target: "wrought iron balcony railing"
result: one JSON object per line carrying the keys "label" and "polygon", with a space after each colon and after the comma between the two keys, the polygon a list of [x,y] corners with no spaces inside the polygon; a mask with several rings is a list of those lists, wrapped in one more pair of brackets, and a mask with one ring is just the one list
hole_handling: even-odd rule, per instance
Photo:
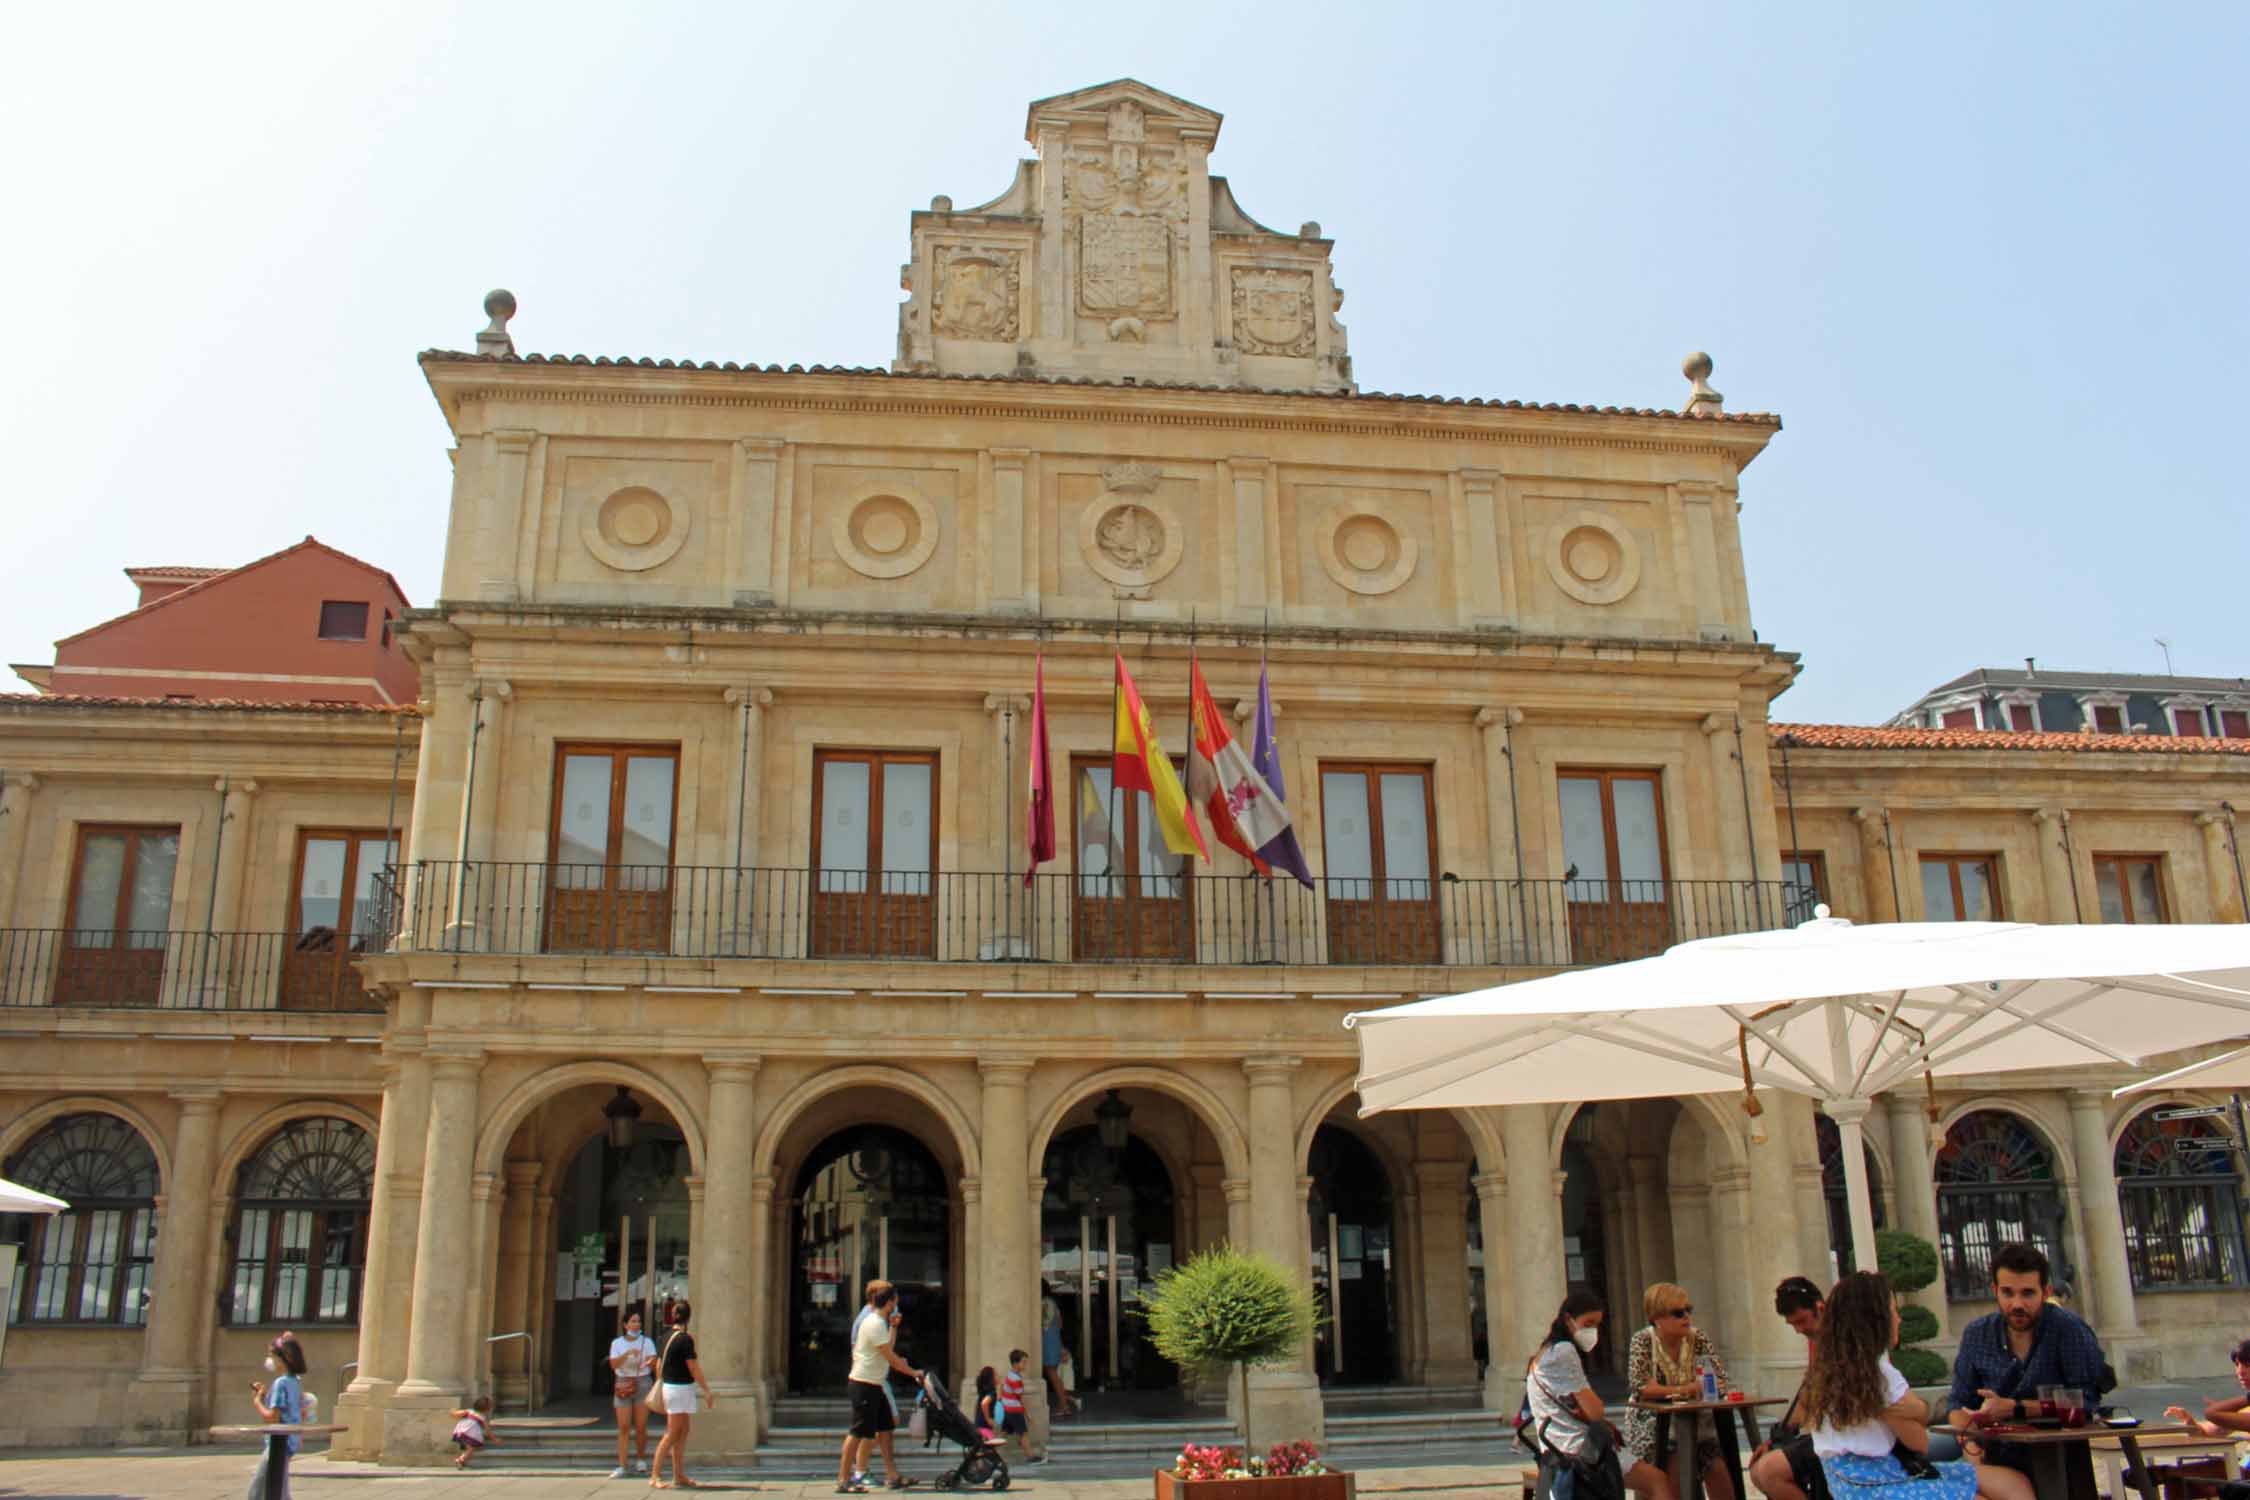
{"label": "wrought iron balcony railing", "polygon": [[979,963],[1046,962],[1225,965],[1566,967],[1645,957],[1683,939],[1777,928],[1810,915],[1801,892],[1775,881],[1323,880],[1316,889],[1250,875],[1190,877],[975,873],[425,861],[388,870],[360,932],[369,948],[413,952]]}
{"label": "wrought iron balcony railing", "polygon": [[365,941],[320,929],[308,934],[30,929],[0,929],[0,1007],[33,1006],[332,1012],[380,1011],[381,1003],[362,989],[352,960],[367,950]]}

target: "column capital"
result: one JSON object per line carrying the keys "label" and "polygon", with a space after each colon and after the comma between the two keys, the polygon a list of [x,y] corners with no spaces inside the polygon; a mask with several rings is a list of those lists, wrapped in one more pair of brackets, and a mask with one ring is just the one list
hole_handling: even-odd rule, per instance
{"label": "column capital", "polygon": [[221,1093],[216,1087],[205,1089],[177,1089],[168,1091],[168,1097],[180,1104],[184,1116],[194,1117],[214,1115],[221,1104]]}
{"label": "column capital", "polygon": [[465,684],[465,695],[473,701],[480,701],[489,697],[504,702],[512,697],[513,687],[509,679],[494,676],[472,675]]}
{"label": "column capital", "polygon": [[481,1049],[433,1050],[428,1053],[435,1077],[441,1079],[472,1079],[480,1073],[485,1059],[485,1053]]}
{"label": "column capital", "polygon": [[691,1204],[703,1202],[705,1193],[705,1179],[700,1175],[688,1175],[681,1179],[687,1190]]}
{"label": "column capital", "polygon": [[1714,1165],[1710,1172],[1710,1186],[1715,1191],[1733,1191],[1747,1188],[1751,1175],[1748,1167],[1729,1163],[1724,1165]]}
{"label": "column capital", "polygon": [[1303,1175],[1296,1178],[1297,1194],[1301,1204],[1308,1204],[1311,1193],[1315,1185],[1315,1179],[1309,1175]]}
{"label": "column capital", "polygon": [[253,778],[235,779],[223,776],[216,779],[213,784],[214,790],[230,798],[238,797],[246,800],[254,797],[259,790],[259,783]]}
{"label": "column capital", "polygon": [[745,683],[728,686],[724,691],[723,698],[729,706],[740,706],[745,704],[754,709],[763,709],[771,705],[774,700],[774,694],[770,688]]}
{"label": "column capital", "polygon": [[1503,1194],[1506,1186],[1506,1177],[1504,1173],[1490,1172],[1480,1172],[1471,1179],[1472,1185],[1480,1198]]}
{"label": "column capital", "polygon": [[1302,1059],[1296,1055],[1278,1054],[1255,1054],[1242,1059],[1241,1066],[1253,1087],[1266,1086],[1286,1086],[1296,1071],[1301,1067]]}
{"label": "column capital", "polygon": [[20,771],[0,771],[0,793],[20,790],[28,793],[36,790],[41,784],[41,778],[36,773]]}
{"label": "column capital", "polygon": [[1551,1176],[1553,1188],[1558,1197],[1562,1194],[1568,1179],[1568,1172],[1560,1168],[1552,1169]]}
{"label": "column capital", "polygon": [[[1232,712],[1236,723],[1252,723],[1257,710],[1257,700],[1252,696],[1237,701]],[[1277,704],[1272,711],[1276,724],[1283,716],[1283,707]]]}
{"label": "column capital", "polygon": [[2105,1116],[2111,1097],[2110,1091],[2102,1088],[2072,1088],[2067,1091],[2069,1108],[2075,1113],[2090,1113]]}
{"label": "column capital", "polygon": [[1251,1186],[1249,1178],[1224,1178],[1220,1184],[1226,1202],[1231,1205],[1238,1204],[1248,1204],[1251,1199]]}
{"label": "column capital", "polygon": [[1012,1056],[979,1057],[975,1060],[979,1073],[988,1085],[1023,1087],[1035,1063],[1034,1059]]}
{"label": "column capital", "polygon": [[1888,811],[1886,807],[1876,805],[1854,808],[1851,814],[1863,839],[1871,839],[1875,836],[1878,826],[1886,824],[1888,819]]}
{"label": "column capital", "polygon": [[788,445],[785,439],[753,436],[737,438],[733,445],[746,456],[764,455],[769,456],[777,455]]}
{"label": "column capital", "polygon": [[771,1204],[777,1180],[770,1174],[760,1174],[753,1177],[751,1183],[751,1192],[753,1208]]}
{"label": "column capital", "polygon": [[750,1083],[762,1067],[763,1055],[755,1053],[717,1053],[705,1055],[706,1068],[711,1082]]}
{"label": "column capital", "polygon": [[1524,715],[1520,708],[1509,706],[1487,706],[1478,709],[1474,716],[1474,726],[1481,730],[1490,730],[1515,726],[1523,723]]}
{"label": "column capital", "polygon": [[1028,712],[1031,706],[1029,696],[996,693],[986,695],[983,700],[983,708],[986,715],[1017,714]]}
{"label": "column capital", "polygon": [[2059,824],[2067,826],[2071,817],[2067,810],[2056,806],[2043,806],[2033,810],[2031,815],[2034,822],[2044,827],[2051,824]]}
{"label": "column capital", "polygon": [[499,1179],[497,1175],[489,1172],[476,1172],[472,1179],[472,1197],[474,1201],[481,1204],[490,1202],[497,1194]]}
{"label": "column capital", "polygon": [[543,1164],[537,1161],[508,1160],[504,1166],[505,1178],[510,1190],[537,1186],[544,1170]]}
{"label": "column capital", "polygon": [[1707,713],[1699,720],[1699,729],[1705,736],[1715,738],[1720,735],[1732,732],[1736,727],[1735,716],[1716,713]]}
{"label": "column capital", "polygon": [[964,1205],[977,1205],[981,1200],[981,1180],[975,1177],[962,1177],[956,1182]]}
{"label": "column capital", "polygon": [[[2208,828],[2231,826],[2234,820],[2232,813],[2222,809],[2214,809],[2198,812],[2194,817],[2195,827]],[[36,778],[30,778],[35,785]]]}

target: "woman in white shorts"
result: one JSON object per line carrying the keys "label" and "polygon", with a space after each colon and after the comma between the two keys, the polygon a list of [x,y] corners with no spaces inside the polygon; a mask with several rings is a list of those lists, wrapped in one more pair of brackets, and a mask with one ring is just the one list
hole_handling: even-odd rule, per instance
{"label": "woman in white shorts", "polygon": [[[666,1415],[665,1429],[651,1466],[650,1488],[695,1487],[684,1466],[692,1416],[715,1404],[698,1362],[695,1341],[688,1328],[691,1304],[684,1299],[672,1303],[665,1311],[670,1330],[659,1358],[658,1380],[663,1384]],[[668,1486],[661,1477],[667,1454],[672,1462],[673,1480]]]}

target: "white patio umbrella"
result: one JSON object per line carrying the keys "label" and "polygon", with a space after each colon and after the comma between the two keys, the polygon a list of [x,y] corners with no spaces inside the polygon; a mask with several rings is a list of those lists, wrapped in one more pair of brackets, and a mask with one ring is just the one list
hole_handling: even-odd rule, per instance
{"label": "white patio umbrella", "polygon": [[0,1212],[50,1214],[67,1210],[69,1206],[65,1201],[0,1178]]}
{"label": "white patio umbrella", "polygon": [[2113,1097],[2167,1088],[2189,1088],[2211,1090],[2250,1091],[2250,1046],[2214,1056],[2114,1090]]}
{"label": "white patio umbrella", "polygon": [[1809,1095],[1821,1102],[1839,1128],[1855,1257],[1863,1267],[1877,1263],[1861,1123],[1874,1096],[1924,1076],[2115,1064],[2242,1035],[2250,1026],[2250,926],[2052,926],[1998,923],[1851,924],[1822,910],[1814,920],[1788,930],[1684,942],[1655,957],[1347,1016],[1360,1041],[1362,1112],[1666,1096],[1762,1086]]}

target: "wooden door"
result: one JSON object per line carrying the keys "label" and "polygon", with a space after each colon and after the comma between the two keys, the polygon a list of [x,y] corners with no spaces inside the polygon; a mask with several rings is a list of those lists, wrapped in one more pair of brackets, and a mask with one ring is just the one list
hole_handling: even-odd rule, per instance
{"label": "wooden door", "polygon": [[1329,962],[1340,964],[1433,964],[1441,961],[1441,931],[1436,899],[1433,786],[1429,767],[1357,764],[1321,763],[1323,866]]}
{"label": "wooden door", "polygon": [[[676,810],[678,747],[642,746],[558,745],[552,818],[552,856],[547,873],[546,949],[551,952],[662,953],[669,949],[672,920],[672,874],[670,864]],[[500,900],[511,899],[503,881]]]}
{"label": "wooden door", "polygon": [[58,963],[53,996],[55,1004],[154,1005],[160,1000],[169,938],[170,912],[179,843],[179,828],[88,825],[79,829],[69,922]]}
{"label": "wooden door", "polygon": [[1167,848],[1148,792],[1119,792],[1114,788],[1110,758],[1096,756],[1073,759],[1073,790],[1078,811],[1073,896],[1073,940],[1075,956],[1083,960],[1136,960],[1192,963],[1196,955],[1191,861]]}
{"label": "wooden door", "polygon": [[282,957],[278,1006],[284,1009],[324,1011],[374,1009],[359,982],[351,960],[366,951],[369,935],[363,924],[376,915],[374,884],[395,856],[396,841],[379,832],[307,830],[300,832],[294,875],[289,947]]}
{"label": "wooden door", "polygon": [[1600,964],[1653,955],[1673,942],[1659,772],[1632,770],[1563,770],[1558,777],[1566,867],[1565,888],[1573,964]]}
{"label": "wooden door", "polygon": [[810,953],[816,957],[929,958],[936,957],[936,755],[927,751],[835,751],[816,752],[814,782],[814,890],[811,903]]}

